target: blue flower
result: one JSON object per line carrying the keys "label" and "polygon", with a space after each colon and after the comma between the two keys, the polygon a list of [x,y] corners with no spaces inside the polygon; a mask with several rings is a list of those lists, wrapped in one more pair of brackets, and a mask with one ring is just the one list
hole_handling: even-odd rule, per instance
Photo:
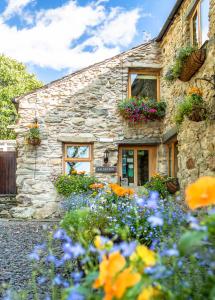
{"label": "blue flower", "polygon": [[129,243],[125,242],[123,242],[120,244],[120,248],[122,252],[122,255],[126,257],[130,256],[135,250],[137,245],[137,242],[135,241],[133,241]]}
{"label": "blue flower", "polygon": [[75,284],[80,282],[80,281],[83,276],[83,272],[80,272],[76,271],[78,272],[73,272],[72,271],[71,276],[73,279]]}
{"label": "blue flower", "polygon": [[85,249],[78,243],[75,244],[75,245],[71,247],[72,249],[73,256],[76,258],[80,256],[85,254]]}
{"label": "blue flower", "polygon": [[150,216],[151,217],[147,218],[147,221],[154,227],[159,226],[163,226],[163,222],[164,223],[162,218],[161,218],[157,216]]}
{"label": "blue flower", "polygon": [[173,249],[168,249],[163,252],[162,255],[171,256],[169,257],[174,256],[178,256],[179,255],[179,251],[177,249],[171,248]]}
{"label": "blue flower", "polygon": [[40,257],[37,251],[33,251],[29,256],[29,259],[33,261],[39,261],[40,259]]}
{"label": "blue flower", "polygon": [[62,240],[65,239],[66,235],[67,236],[66,232],[62,229],[58,229],[54,234],[53,237],[54,239],[58,239]]}
{"label": "blue flower", "polygon": [[83,300],[86,298],[84,296],[77,291],[75,290],[71,291],[71,292],[68,297],[67,300]]}

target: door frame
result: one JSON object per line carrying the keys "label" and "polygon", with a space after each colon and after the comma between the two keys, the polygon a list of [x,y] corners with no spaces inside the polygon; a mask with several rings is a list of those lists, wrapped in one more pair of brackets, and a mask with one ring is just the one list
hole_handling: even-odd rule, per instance
{"label": "door frame", "polygon": [[122,177],[122,150],[125,149],[134,150],[134,186],[139,186],[137,185],[138,181],[138,177],[137,158],[137,150],[148,150],[149,152],[149,180],[154,173],[155,175],[156,170],[157,154],[157,146],[153,146],[137,145],[119,145],[118,156],[119,154],[118,165],[118,179],[120,183],[120,177]]}

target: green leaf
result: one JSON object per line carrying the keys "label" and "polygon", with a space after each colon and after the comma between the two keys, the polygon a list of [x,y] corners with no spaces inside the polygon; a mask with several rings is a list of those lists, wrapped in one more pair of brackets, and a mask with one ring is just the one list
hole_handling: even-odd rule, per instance
{"label": "green leaf", "polygon": [[208,233],[204,231],[186,231],[188,232],[184,233],[179,241],[179,249],[182,255],[192,253],[195,249],[203,244],[203,239],[207,237]]}

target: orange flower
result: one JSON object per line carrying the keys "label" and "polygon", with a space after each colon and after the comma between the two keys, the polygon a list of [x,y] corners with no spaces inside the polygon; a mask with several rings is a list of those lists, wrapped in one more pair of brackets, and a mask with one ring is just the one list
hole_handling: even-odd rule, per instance
{"label": "orange flower", "polygon": [[113,183],[114,184],[109,184],[110,187],[113,192],[119,197],[121,197],[130,196],[134,194],[134,190],[130,188],[125,188]]}
{"label": "orange flower", "polygon": [[150,300],[159,295],[159,293],[158,289],[155,288],[151,286],[149,286],[147,287],[145,289],[145,286],[142,290],[140,294],[137,299],[138,300]]}
{"label": "orange flower", "polygon": [[122,269],[125,267],[126,262],[124,257],[118,252],[111,253],[108,258],[104,255],[102,262],[100,263],[99,270],[100,271],[99,276],[93,284],[93,288],[98,288],[103,286],[105,294],[104,300],[111,300],[115,297],[119,299],[123,296],[127,288],[134,286],[135,284],[139,282],[141,278],[140,274],[136,272],[132,272],[131,268]]}
{"label": "orange flower", "polygon": [[37,123],[33,123],[26,125],[29,126],[27,127],[31,129],[34,128],[39,128],[39,124]]}
{"label": "orange flower", "polygon": [[107,257],[105,254],[103,257],[103,259],[99,267],[99,276],[96,280],[93,285],[94,288],[98,288],[106,284],[107,284],[107,288],[109,285],[109,281],[113,279],[113,278],[117,273],[123,269],[126,263],[125,258],[121,255],[119,251],[118,251],[110,254],[108,258]]}
{"label": "orange flower", "polygon": [[92,189],[96,189],[94,190],[99,189],[103,189],[104,188],[104,184],[100,183],[93,183],[95,184],[91,184],[89,187]]}
{"label": "orange flower", "polygon": [[186,197],[186,201],[189,207],[193,210],[197,208],[211,205],[215,204],[215,177],[213,177],[205,176],[198,179],[195,183],[188,185],[185,192]]}
{"label": "orange flower", "polygon": [[76,173],[79,175],[83,175],[87,172],[83,171],[80,171]]}
{"label": "orange flower", "polygon": [[133,287],[136,284],[140,281],[141,277],[141,275],[140,274],[136,272],[132,272],[132,268],[131,267],[124,269],[117,277],[113,286],[114,296],[118,299],[120,299],[124,294],[127,288]]}
{"label": "orange flower", "polygon": [[192,87],[188,90],[188,94],[191,95],[195,94],[201,96],[203,95],[202,90],[196,87]]}

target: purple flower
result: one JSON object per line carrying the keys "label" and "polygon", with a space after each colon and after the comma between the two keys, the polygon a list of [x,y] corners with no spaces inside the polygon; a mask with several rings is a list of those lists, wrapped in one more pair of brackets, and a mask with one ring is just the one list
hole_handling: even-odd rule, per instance
{"label": "purple flower", "polygon": [[146,220],[154,227],[159,226],[163,226],[163,219],[157,216],[151,216]]}

